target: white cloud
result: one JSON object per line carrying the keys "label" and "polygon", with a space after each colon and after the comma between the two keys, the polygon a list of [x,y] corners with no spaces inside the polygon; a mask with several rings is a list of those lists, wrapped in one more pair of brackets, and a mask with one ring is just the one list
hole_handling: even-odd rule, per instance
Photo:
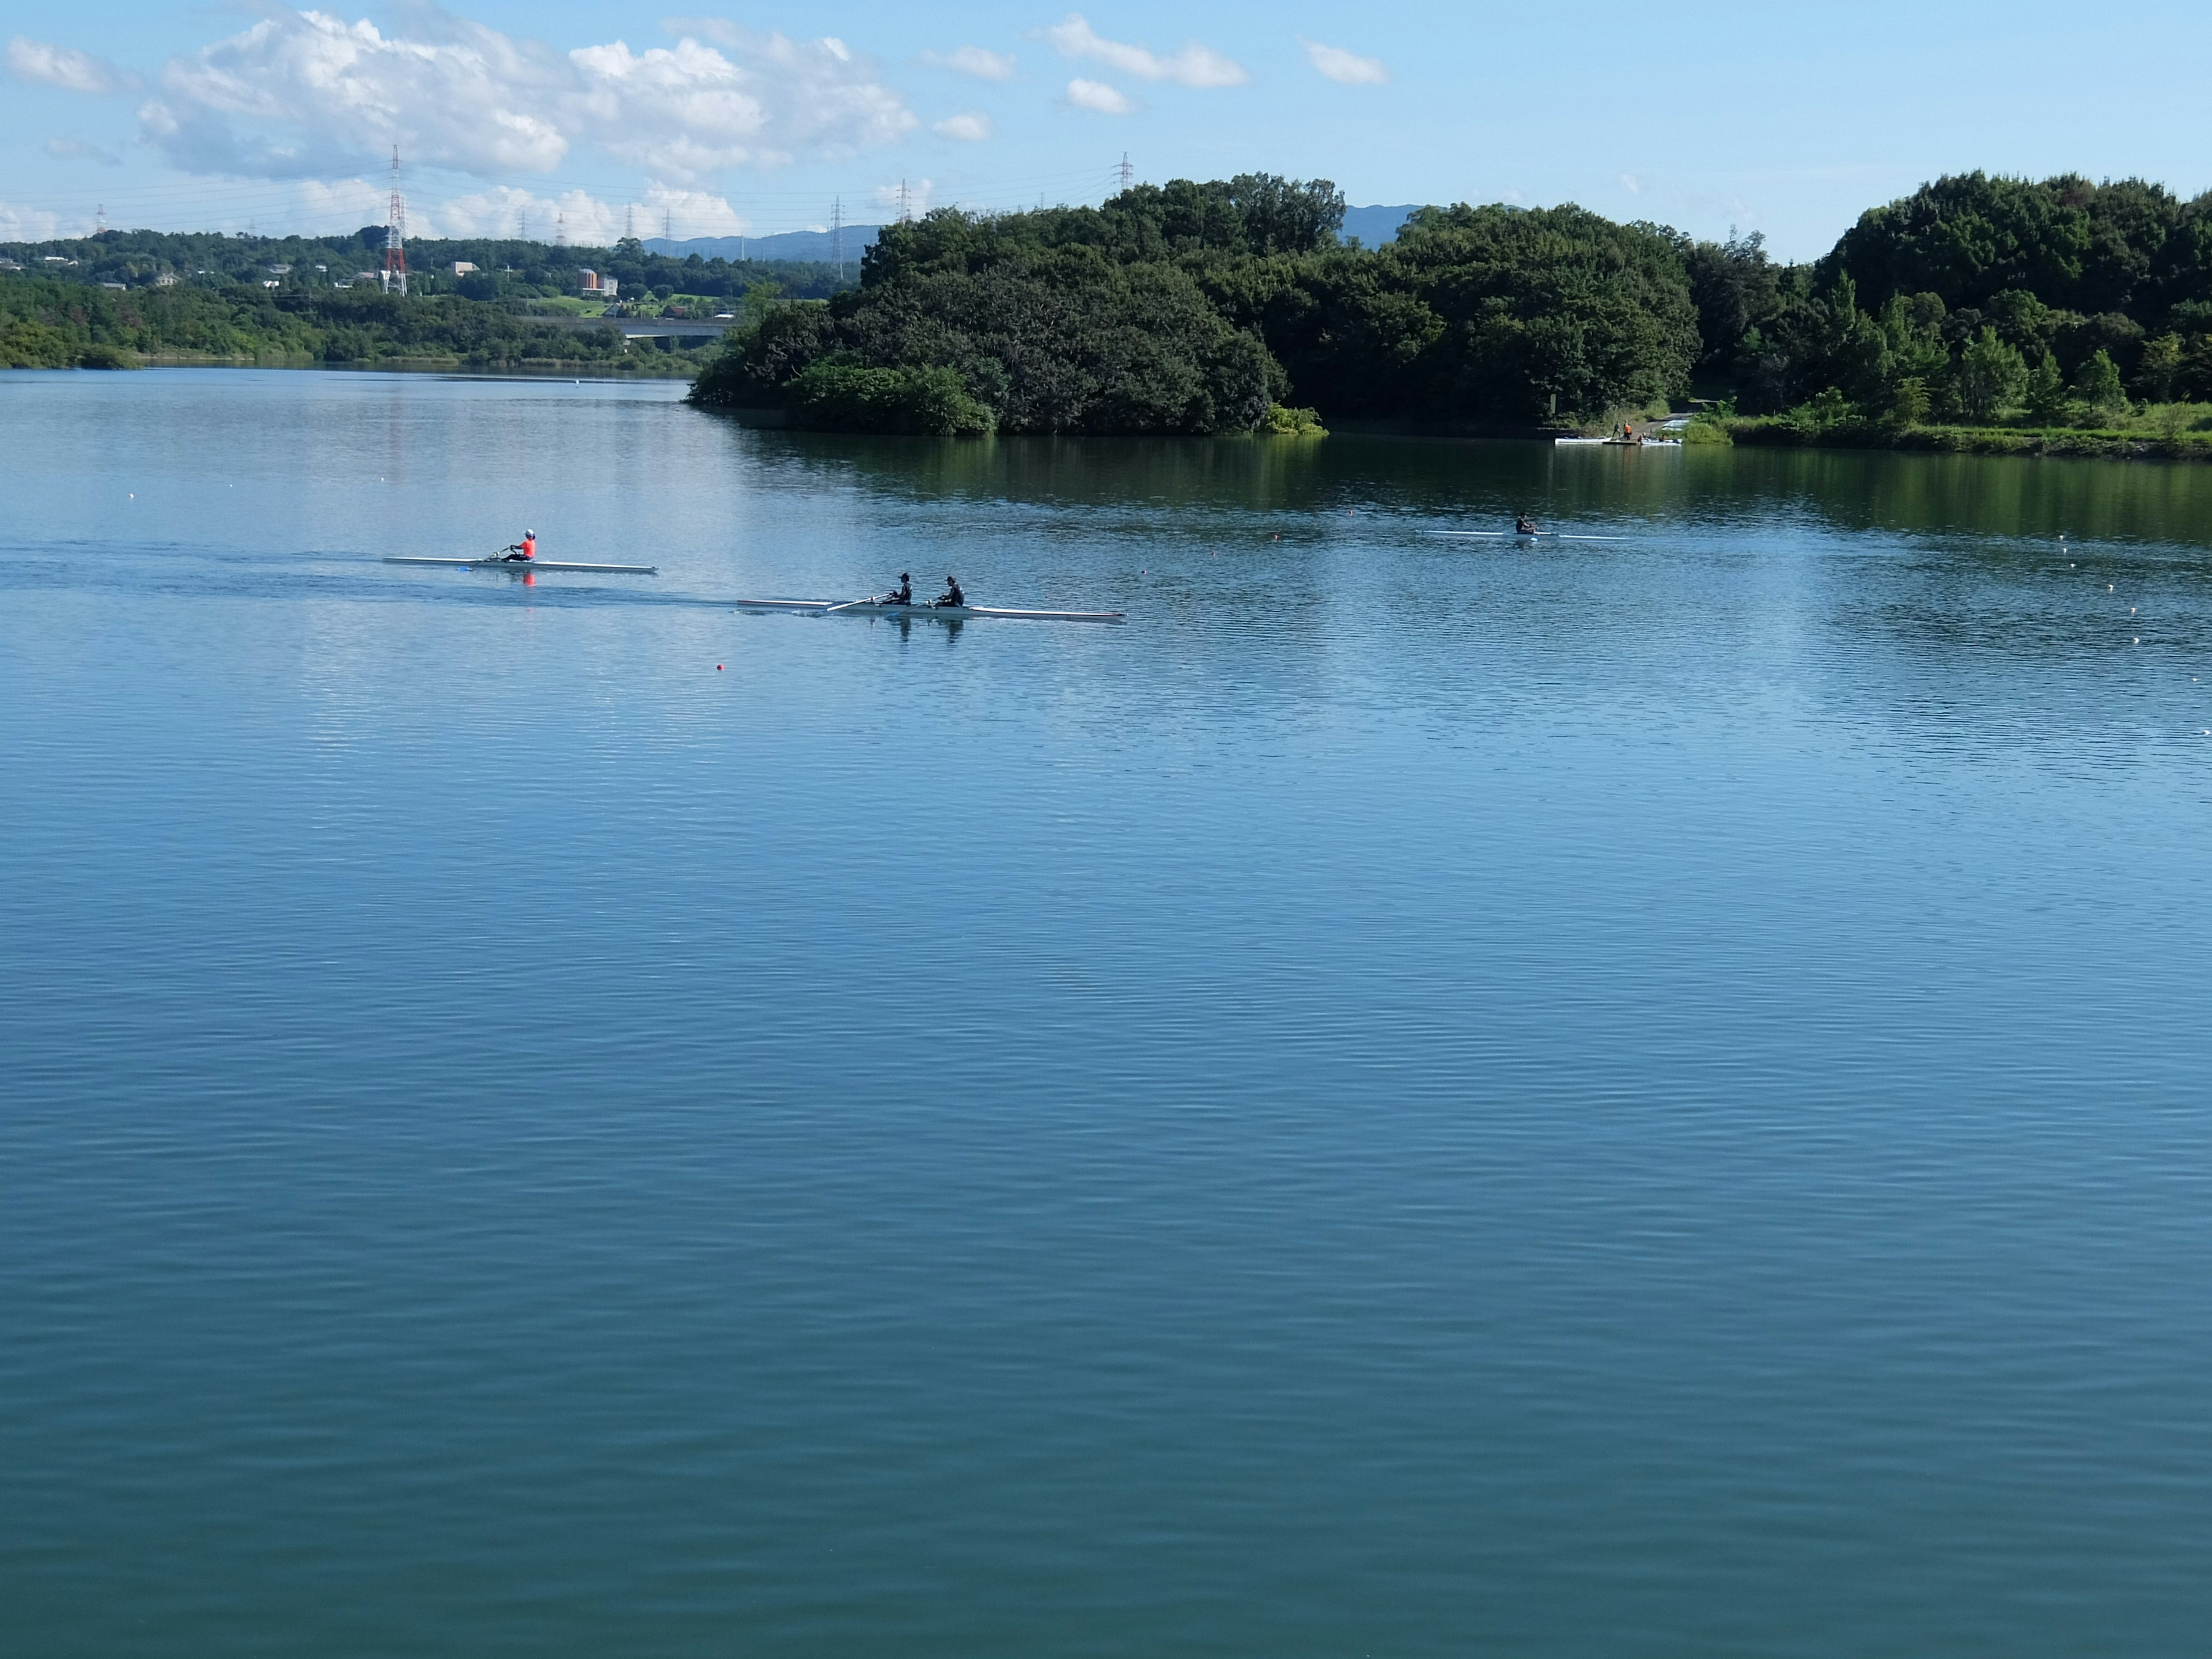
{"label": "white cloud", "polygon": [[54,240],[62,234],[62,222],[57,215],[48,210],[18,208],[0,201],[0,240],[18,241],[40,241]]}
{"label": "white cloud", "polygon": [[896,210],[900,208],[902,190],[907,212],[918,217],[927,211],[934,187],[933,179],[923,179],[878,185],[873,191],[873,204],[878,208]]}
{"label": "white cloud", "polygon": [[[576,188],[550,197],[513,186],[501,186],[427,205],[410,203],[408,231],[411,239],[448,237],[521,237],[550,244],[559,234],[578,246],[608,246],[619,238],[634,218],[639,237],[659,237],[665,224],[678,240],[697,236],[746,234],[754,228],[721,196],[655,183],[634,202],[609,202]],[[356,179],[336,185],[310,186],[327,193],[332,204],[325,216],[337,222],[381,222],[386,204],[380,186]]]}
{"label": "white cloud", "polygon": [[50,85],[78,93],[95,95],[119,92],[137,84],[137,77],[101,59],[78,50],[33,41],[19,34],[11,40],[5,54],[9,72],[21,80]]}
{"label": "white cloud", "polygon": [[111,151],[90,141],[73,137],[54,137],[46,140],[42,147],[46,154],[60,158],[93,161],[106,166],[120,166],[121,158]]}
{"label": "white cloud", "polygon": [[1250,77],[1241,65],[1196,41],[1188,42],[1173,56],[1163,57],[1142,45],[1115,42],[1098,36],[1081,14],[1071,12],[1062,22],[1043,32],[1045,37],[1064,58],[1094,59],[1138,78],[1203,88],[1243,85]]}
{"label": "white cloud", "polygon": [[752,231],[752,222],[738,213],[725,197],[654,183],[648,185],[643,204],[652,220],[652,234],[658,234],[665,225],[677,239],[746,234]]}
{"label": "white cloud", "polygon": [[1110,85],[1078,77],[1068,82],[1066,93],[1066,100],[1075,106],[1108,114],[1127,114],[1133,109],[1133,104],[1126,95]]}
{"label": "white cloud", "polygon": [[971,45],[963,45],[948,54],[926,50],[921,54],[923,63],[986,80],[1004,81],[1011,78],[1017,70],[1016,58]]}
{"label": "white cloud", "polygon": [[186,170],[267,176],[328,174],[371,162],[398,143],[417,161],[478,172],[542,172],[560,164],[570,143],[550,114],[572,91],[573,72],[552,49],[515,40],[464,19],[435,17],[441,40],[387,39],[366,20],[349,25],[327,13],[271,13],[238,34],[168,64],[162,75],[163,94],[141,113],[148,137]]}
{"label": "white cloud", "polygon": [[613,154],[664,176],[692,179],[742,161],[780,165],[803,153],[838,159],[899,139],[920,124],[896,94],[880,82],[874,66],[834,37],[800,42],[778,33],[761,34],[711,18],[695,26],[715,47],[687,37],[673,50],[656,48],[634,55],[623,42],[569,53],[591,83],[586,107],[602,143]]}
{"label": "white cloud", "polygon": [[964,142],[978,142],[987,140],[994,136],[994,128],[988,115],[978,112],[967,112],[949,117],[933,124],[933,131],[941,137]]}
{"label": "white cloud", "polygon": [[[387,186],[359,177],[335,179],[302,179],[296,185],[299,213],[306,222],[340,229],[383,223],[387,216]],[[418,211],[410,213],[409,233],[412,235],[436,234],[427,216]]]}
{"label": "white cloud", "polygon": [[409,160],[489,176],[552,171],[580,143],[681,184],[736,163],[780,164],[804,153],[838,158],[898,137],[919,123],[869,64],[835,39],[797,42],[780,34],[757,35],[718,20],[699,20],[673,46],[634,51],[621,40],[567,52],[428,9],[408,11],[410,35],[385,36],[374,25],[313,11],[275,11],[240,33],[167,65],[161,94],[141,112],[144,135],[186,170],[254,176],[327,176],[374,164],[397,143]]}
{"label": "white cloud", "polygon": [[1299,37],[1312,66],[1325,77],[1342,84],[1383,84],[1390,79],[1387,67],[1379,58],[1359,56],[1347,50]]}

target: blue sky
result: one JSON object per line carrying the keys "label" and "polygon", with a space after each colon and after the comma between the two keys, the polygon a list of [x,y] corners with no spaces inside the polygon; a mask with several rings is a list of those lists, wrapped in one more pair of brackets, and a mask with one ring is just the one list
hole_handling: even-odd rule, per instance
{"label": "blue sky", "polygon": [[826,223],[835,198],[854,223],[891,216],[902,180],[913,204],[997,208],[1102,198],[1124,153],[1140,180],[1261,170],[1334,179],[1353,203],[1574,201],[1616,218],[1651,218],[1704,236],[1756,228],[1786,258],[1821,253],[1860,211],[1947,170],[2148,176],[2191,196],[2212,186],[2212,129],[2201,90],[2212,50],[2212,6],[2141,3],[2124,8],[1874,0],[1844,9],[1709,0],[1703,6],[1349,5],[1300,0],[1188,6],[950,0],[931,8],[865,0],[666,10],[548,0],[293,7],[82,0],[66,7],[0,0],[0,237],[76,233],[104,206],[111,225],[325,232],[381,221],[390,145],[400,144],[415,233],[611,234],[769,233]]}

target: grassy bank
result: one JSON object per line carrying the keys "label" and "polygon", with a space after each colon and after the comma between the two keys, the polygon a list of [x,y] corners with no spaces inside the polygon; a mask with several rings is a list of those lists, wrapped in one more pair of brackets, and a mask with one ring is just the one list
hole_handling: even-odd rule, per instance
{"label": "grassy bank", "polygon": [[2200,462],[2212,461],[2212,432],[2173,425],[2147,429],[2136,422],[2105,428],[1985,426],[1887,422],[1847,420],[1821,424],[1784,415],[1729,419],[1717,423],[1733,442],[1754,447],[1881,449],[1907,452],[2114,459],[2161,459]]}

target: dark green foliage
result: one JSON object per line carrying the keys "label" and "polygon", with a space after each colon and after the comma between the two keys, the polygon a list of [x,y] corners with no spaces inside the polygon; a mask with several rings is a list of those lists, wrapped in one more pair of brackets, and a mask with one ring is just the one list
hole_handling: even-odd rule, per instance
{"label": "dark green foliage", "polygon": [[774,404],[817,359],[878,369],[932,368],[952,371],[1002,431],[1036,433],[1203,433],[1253,430],[1279,391],[1280,374],[1261,340],[1221,315],[1189,271],[1170,259],[1115,258],[1113,251],[1158,247],[1160,226],[1096,210],[1056,210],[990,222],[943,210],[915,222],[887,228],[869,253],[862,289],[827,307],[788,307],[773,312],[702,376],[693,395],[702,404]]}
{"label": "dark green foliage", "polygon": [[1650,226],[1620,226],[1578,209],[1458,208],[1417,212],[1392,244],[1373,252],[1337,252],[1304,263],[1267,310],[1266,334],[1298,393],[1330,413],[1529,422],[1670,398],[1686,390],[1699,348],[1695,311],[1677,241]]}
{"label": "dark green foliage", "polygon": [[1229,180],[1136,187],[1094,209],[1057,209],[990,218],[946,210],[885,229],[866,258],[861,289],[823,308],[784,307],[761,322],[702,376],[694,394],[701,403],[773,405],[816,360],[880,369],[927,367],[951,369],[1006,433],[1200,433],[1260,430],[1291,393],[1332,413],[1524,422],[1667,398],[1685,389],[1699,343],[1679,239],[1649,226],[1620,227],[1580,210],[1455,209],[1418,213],[1392,245],[1371,252],[1338,246],[1343,199],[1332,185],[1248,174]]}
{"label": "dark green foliage", "polygon": [[[2063,390],[2102,354],[2125,387],[2155,400],[2212,396],[2212,195],[2185,202],[2136,179],[2096,185],[2071,175],[2037,183],[1974,173],[1938,179],[1904,199],[1868,212],[1819,264],[1766,274],[1742,243],[1692,245],[1685,255],[1698,302],[1705,373],[1734,379],[1748,410],[1783,410],[1827,386],[1839,386],[1869,419],[1896,420],[1897,389],[1905,379],[1922,380],[1936,419],[1972,419],[1992,407],[1990,371],[2001,362],[1983,342],[1988,333],[2033,369],[2021,389],[2029,418],[2045,424],[2076,412]],[[2096,373],[2102,410],[2120,407],[2100,368]],[[1884,336],[1879,351],[1868,322]]]}
{"label": "dark green foliage", "polygon": [[1728,371],[1732,356],[1749,331],[1771,326],[1783,308],[1784,273],[1766,257],[1761,234],[1739,238],[1733,231],[1726,243],[1693,243],[1682,254],[1697,313],[1701,345],[1699,369]]}
{"label": "dark green foliage", "polygon": [[811,429],[939,435],[988,435],[994,428],[993,414],[969,395],[959,374],[946,368],[869,368],[822,361],[802,371],[787,386],[787,408],[793,425]]}

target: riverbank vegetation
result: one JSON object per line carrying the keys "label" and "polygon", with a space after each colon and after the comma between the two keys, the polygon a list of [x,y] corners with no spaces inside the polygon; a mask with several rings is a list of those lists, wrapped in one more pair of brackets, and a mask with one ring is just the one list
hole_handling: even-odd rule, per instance
{"label": "riverbank vegetation", "polygon": [[574,328],[554,319],[529,317],[502,305],[452,295],[388,295],[374,289],[272,292],[244,286],[215,289],[179,286],[120,291],[55,278],[15,274],[0,278],[0,368],[132,368],[149,363],[436,367],[485,368],[577,368],[657,374],[691,374],[706,362],[707,350],[664,351],[646,342],[630,342],[613,325]]}

